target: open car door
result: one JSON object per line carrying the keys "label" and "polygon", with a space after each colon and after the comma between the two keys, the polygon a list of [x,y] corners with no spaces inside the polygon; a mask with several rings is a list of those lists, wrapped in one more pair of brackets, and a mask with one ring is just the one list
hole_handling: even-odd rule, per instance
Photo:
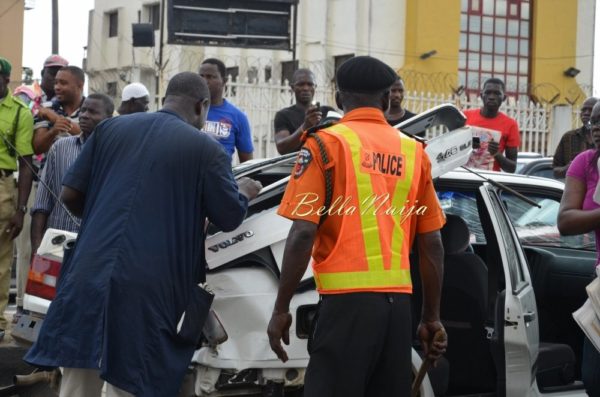
{"label": "open car door", "polygon": [[535,389],[535,370],[539,347],[539,328],[536,302],[533,288],[524,253],[515,230],[494,187],[486,182],[479,189],[491,220],[498,244],[504,274],[505,290],[499,297],[504,296],[504,302],[497,302],[497,307],[503,310],[501,324],[496,324],[496,332],[504,335],[504,347],[506,390],[506,396],[526,396]]}
{"label": "open car door", "polygon": [[435,178],[447,172],[464,165],[468,162],[470,156],[472,151],[472,133],[470,127],[464,126],[438,136],[427,141],[425,149],[431,161],[431,170],[432,178]]}
{"label": "open car door", "polygon": [[442,125],[447,132],[425,141],[425,149],[430,159],[432,167],[432,178],[435,178],[443,174],[467,163],[472,151],[472,135],[471,128],[465,125],[466,118],[462,112],[455,106],[451,104],[442,104],[417,115],[394,126],[397,129],[407,134],[414,135],[421,132]]}

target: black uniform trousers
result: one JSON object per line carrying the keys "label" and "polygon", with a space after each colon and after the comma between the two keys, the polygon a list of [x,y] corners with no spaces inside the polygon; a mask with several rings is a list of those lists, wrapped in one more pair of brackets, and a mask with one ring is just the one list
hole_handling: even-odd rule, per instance
{"label": "black uniform trousers", "polygon": [[305,377],[304,397],[399,397],[410,396],[412,376],[411,361],[411,344],[412,340],[410,294],[366,292],[322,295],[309,346],[310,359]]}

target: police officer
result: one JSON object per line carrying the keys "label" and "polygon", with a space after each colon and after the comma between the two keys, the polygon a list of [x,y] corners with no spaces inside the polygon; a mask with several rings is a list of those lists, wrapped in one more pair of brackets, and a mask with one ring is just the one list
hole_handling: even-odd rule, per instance
{"label": "police officer", "polygon": [[[289,344],[289,330],[292,320],[289,303],[312,255],[314,278],[321,298],[309,344],[310,359],[305,378],[305,395],[313,397],[331,396],[358,397],[408,396],[410,392],[412,335],[410,297],[411,289],[409,251],[416,233],[419,238],[420,269],[424,292],[423,312],[417,331],[429,359],[436,361],[445,352],[446,340],[433,342],[435,332],[445,335],[439,316],[440,298],[443,273],[443,250],[440,234],[445,218],[437,200],[431,178],[430,161],[419,142],[400,134],[387,123],[384,114],[389,104],[390,87],[398,77],[391,68],[373,57],[361,56],[348,60],[338,69],[336,103],[346,113],[339,123],[308,137],[299,153],[293,173],[279,209],[279,214],[294,221],[285,246],[279,291],[268,328],[271,348],[283,362],[288,359],[280,340]],[[319,151],[324,147],[327,159]]]}
{"label": "police officer", "polygon": [[[2,314],[7,307],[10,283],[11,267],[13,259],[13,241],[19,234],[23,226],[24,217],[27,211],[27,203],[32,183],[31,159],[33,152],[32,142],[33,126],[33,118],[28,108],[19,100],[14,98],[8,88],[12,66],[7,59],[0,57],[0,341],[3,337],[8,323]],[[17,169],[17,164],[19,173],[17,186],[16,187],[13,174]],[[22,157],[17,157],[18,153]]]}

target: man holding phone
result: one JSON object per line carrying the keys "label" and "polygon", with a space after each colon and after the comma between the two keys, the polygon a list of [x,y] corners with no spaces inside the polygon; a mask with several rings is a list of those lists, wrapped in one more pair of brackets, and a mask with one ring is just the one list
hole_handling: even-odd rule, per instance
{"label": "man holding phone", "polygon": [[281,110],[276,113],[274,121],[275,141],[278,153],[283,154],[297,151],[302,147],[300,139],[303,132],[307,129],[317,125],[329,110],[333,110],[333,108],[326,106],[321,107],[319,102],[313,101],[316,86],[314,73],[308,69],[297,69],[292,78],[291,87],[296,99],[296,104]]}
{"label": "man holding phone", "polygon": [[[505,85],[503,81],[497,78],[490,78],[485,81],[480,95],[484,105],[479,109],[470,109],[463,112],[467,118],[466,124],[500,132],[500,138],[496,139],[493,132],[480,136],[480,145],[483,149],[482,143],[487,143],[487,151],[493,158],[492,170],[514,173],[516,169],[516,163],[520,141],[520,135],[518,125],[515,120],[499,110],[502,103],[506,98],[505,93]],[[474,168],[481,168],[488,169],[487,165],[483,164]]]}

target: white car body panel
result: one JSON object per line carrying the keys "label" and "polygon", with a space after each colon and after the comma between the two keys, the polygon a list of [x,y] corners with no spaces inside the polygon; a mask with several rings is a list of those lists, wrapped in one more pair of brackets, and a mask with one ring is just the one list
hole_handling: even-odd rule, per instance
{"label": "white car body panel", "polygon": [[36,313],[45,315],[51,302],[52,301],[29,294],[24,294],[24,299],[23,301],[24,309]]}
{"label": "white car body panel", "polygon": [[472,132],[470,126],[466,126],[461,128],[438,136],[428,141],[425,150],[429,157],[432,165],[431,174],[434,179],[467,163],[472,151]]}
{"label": "white car body panel", "polygon": [[[61,235],[65,237],[64,241],[68,241],[77,237],[77,233],[70,232],[56,229],[48,228],[45,233],[38,249],[36,253],[50,259],[62,261],[63,255],[63,242],[55,245],[52,241],[54,238]],[[51,302],[51,301],[25,293],[23,299],[23,305],[24,309],[36,313],[45,315]]]}

